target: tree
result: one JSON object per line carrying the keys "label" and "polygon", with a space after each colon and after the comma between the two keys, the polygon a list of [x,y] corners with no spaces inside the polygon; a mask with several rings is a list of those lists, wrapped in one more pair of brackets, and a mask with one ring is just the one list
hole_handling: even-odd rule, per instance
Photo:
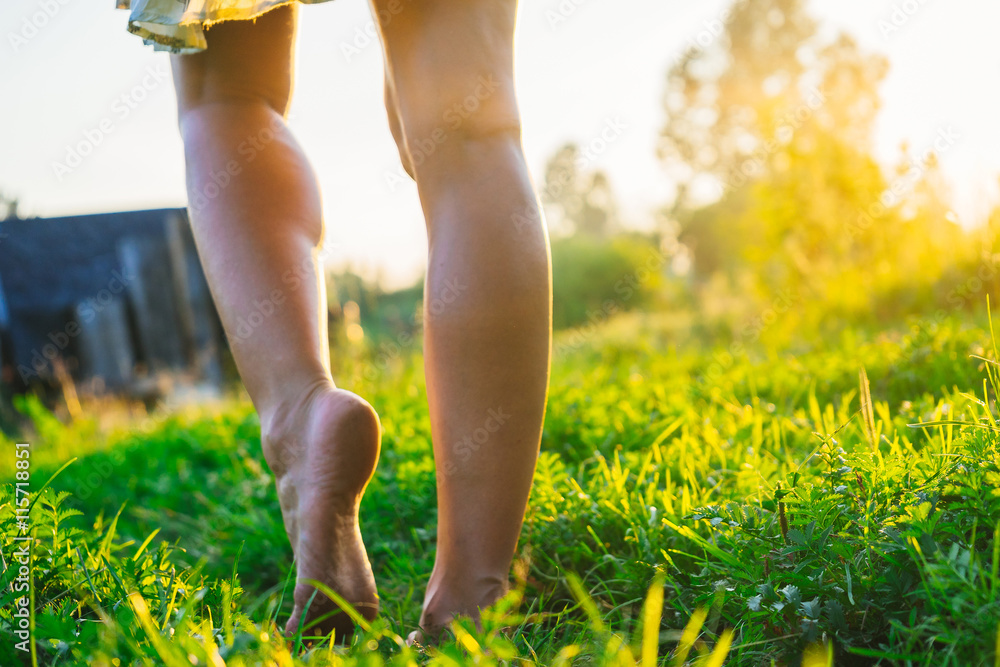
{"label": "tree", "polygon": [[[677,195],[668,212],[681,223],[681,239],[694,247],[696,272],[703,276],[742,265],[758,270],[764,262],[767,275],[801,273],[829,251],[831,242],[846,252],[851,237],[842,228],[860,204],[876,199],[884,184],[875,162],[868,155],[872,126],[878,107],[878,85],[887,70],[885,58],[861,53],[853,39],[842,34],[829,44],[820,44],[816,22],[806,13],[803,0],[746,0],[734,3],[718,38],[706,47],[689,50],[668,73],[664,102],[666,117],[658,153],[677,183]],[[778,250],[783,253],[780,267],[769,261]]]}
{"label": "tree", "polygon": [[802,0],[745,0],[736,2],[728,14],[721,34],[707,46],[690,48],[668,73],[664,102],[667,118],[661,133],[659,152],[677,186],[676,207],[689,209],[719,198],[721,185],[732,182],[740,170],[775,130],[777,123],[803,101],[806,66],[799,53],[816,33],[815,22],[804,12]]}
{"label": "tree", "polygon": [[718,286],[720,276],[741,293],[769,299],[783,290],[795,290],[806,299],[822,301],[832,312],[871,312],[880,302],[890,309],[905,301],[922,301],[946,275],[949,259],[965,252],[971,247],[947,206],[947,195],[931,152],[916,160],[904,154],[895,173],[885,173],[871,155],[871,135],[880,104],[878,89],[889,67],[885,57],[863,52],[850,36],[842,34],[824,42],[801,0],[736,0],[712,43],[687,51],[668,73],[664,104],[666,112],[658,153],[677,186],[677,196],[665,209],[664,216],[680,224],[680,240],[692,250],[698,282]]}
{"label": "tree", "polygon": [[572,233],[578,233],[600,238],[606,238],[618,225],[617,205],[609,179],[603,171],[587,168],[586,160],[581,157],[579,148],[574,142],[562,146],[550,159],[545,169],[545,186],[542,192],[543,202],[556,212],[555,226],[563,228]]}
{"label": "tree", "polygon": [[18,218],[18,214],[19,200],[15,197],[10,197],[1,192],[0,193],[0,221],[8,219],[14,219]]}

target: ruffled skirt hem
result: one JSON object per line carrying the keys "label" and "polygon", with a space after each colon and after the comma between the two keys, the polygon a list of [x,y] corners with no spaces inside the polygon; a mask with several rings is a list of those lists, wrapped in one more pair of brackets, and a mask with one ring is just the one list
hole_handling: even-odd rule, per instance
{"label": "ruffled skirt hem", "polygon": [[276,7],[293,3],[316,4],[330,0],[117,0],[117,8],[130,10],[128,31],[142,38],[145,44],[153,46],[155,50],[183,54],[198,53],[206,48],[205,29],[212,24],[230,20],[251,20]]}

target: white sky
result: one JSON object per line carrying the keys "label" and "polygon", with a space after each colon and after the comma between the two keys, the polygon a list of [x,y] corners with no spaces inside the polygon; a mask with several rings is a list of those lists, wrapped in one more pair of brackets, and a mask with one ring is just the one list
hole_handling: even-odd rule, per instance
{"label": "white sky", "polygon": [[[2,0],[0,22],[0,191],[22,198],[22,214],[46,216],[184,205],[183,163],[167,59],[125,31],[126,12],[113,9],[114,0]],[[665,72],[677,52],[729,3],[721,0],[522,0],[518,36],[517,77],[524,121],[524,145],[536,176],[555,149],[570,139],[586,145],[612,118],[626,124],[626,129],[593,163],[609,172],[628,220],[636,225],[648,224],[651,210],[669,197],[669,184],[655,157],[655,138],[662,122],[661,97]],[[341,48],[372,20],[365,0],[337,0],[301,9],[297,87],[290,124],[313,161],[323,189],[330,265],[349,263],[371,276],[379,272],[391,287],[411,282],[422,272],[426,242],[415,187],[410,183],[391,188],[386,173],[399,173],[396,150],[389,134],[382,105],[381,53],[374,41],[348,61]],[[964,224],[975,224],[996,200],[1000,157],[1000,92],[992,82],[1000,66],[1000,42],[994,32],[1000,21],[1000,3],[990,0],[811,0],[812,11],[830,29],[847,29],[866,47],[889,55],[892,69],[882,89],[884,104],[876,135],[876,153],[886,164],[896,157],[899,143],[907,138],[916,150],[931,145],[938,129],[950,125],[961,138],[941,159],[954,188],[957,210]],[[77,167],[60,178],[52,166],[103,123],[112,129]],[[35,34],[15,48],[11,41],[46,4],[59,8]],[[900,29],[885,37],[878,22],[890,19],[895,7],[912,11]],[[561,6],[575,7],[565,21],[553,26],[548,17]]]}

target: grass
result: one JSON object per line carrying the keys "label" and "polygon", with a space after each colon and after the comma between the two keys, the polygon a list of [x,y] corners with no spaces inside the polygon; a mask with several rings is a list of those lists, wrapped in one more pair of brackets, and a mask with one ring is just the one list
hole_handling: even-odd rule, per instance
{"label": "grass", "polygon": [[[631,314],[558,338],[542,451],[513,575],[515,591],[485,615],[483,631],[460,622],[454,641],[426,654],[404,646],[402,639],[418,622],[422,590],[433,561],[435,517],[434,478],[420,356],[412,346],[356,347],[337,352],[339,383],[368,397],[384,419],[383,457],[362,508],[362,520],[382,598],[382,615],[343,648],[325,644],[309,649],[276,633],[288,612],[290,555],[269,473],[259,450],[259,425],[245,398],[165,414],[109,417],[109,410],[65,425],[28,399],[19,408],[31,417],[31,483],[34,491],[75,456],[31,508],[34,631],[38,665],[412,665],[416,664],[665,665],[922,665],[1000,665],[1000,429],[994,401],[1000,380],[990,331],[953,318],[876,333],[848,330],[835,340],[769,345],[767,339],[699,341],[663,317]],[[5,571],[0,598],[0,663],[13,665],[28,659],[15,646],[16,519],[12,484],[0,490],[0,535]],[[0,479],[14,476],[14,441],[4,441]]]}

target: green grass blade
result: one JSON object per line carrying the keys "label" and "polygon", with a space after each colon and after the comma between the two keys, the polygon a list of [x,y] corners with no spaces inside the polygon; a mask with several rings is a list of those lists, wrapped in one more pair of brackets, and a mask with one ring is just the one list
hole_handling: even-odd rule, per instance
{"label": "green grass blade", "polygon": [[664,593],[663,588],[665,576],[657,575],[653,581],[643,608],[643,623],[641,657],[641,667],[655,667],[659,648],[660,623],[662,615]]}
{"label": "green grass blade", "polygon": [[722,634],[713,651],[706,662],[704,663],[705,667],[722,667],[730,649],[732,643],[733,633],[731,629],[726,629]]}
{"label": "green grass blade", "polygon": [[703,608],[698,608],[691,616],[683,631],[680,641],[675,651],[674,657],[670,663],[671,667],[682,667],[686,661],[690,651],[696,642],[708,613],[707,609]]}

